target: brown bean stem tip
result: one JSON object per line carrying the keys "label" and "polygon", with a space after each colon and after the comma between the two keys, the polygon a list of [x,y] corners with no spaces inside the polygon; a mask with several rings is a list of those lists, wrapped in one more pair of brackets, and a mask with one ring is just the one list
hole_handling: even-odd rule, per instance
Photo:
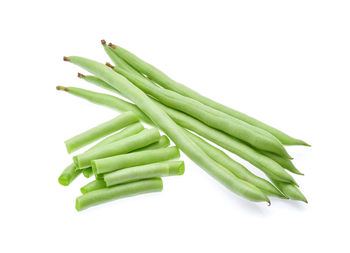
{"label": "brown bean stem tip", "polygon": [[78,72],[78,77],[81,78],[82,78],[86,76]]}
{"label": "brown bean stem tip", "polygon": [[70,61],[70,59],[68,57],[64,56],[63,59],[65,61]]}
{"label": "brown bean stem tip", "polygon": [[113,69],[114,69],[114,66],[112,65],[108,62],[107,61],[105,65]]}
{"label": "brown bean stem tip", "polygon": [[107,44],[106,43],[106,42],[103,38],[101,41],[102,46],[103,45]]}
{"label": "brown bean stem tip", "polygon": [[111,43],[110,43],[109,42],[108,46],[114,49],[117,47],[113,44]]}

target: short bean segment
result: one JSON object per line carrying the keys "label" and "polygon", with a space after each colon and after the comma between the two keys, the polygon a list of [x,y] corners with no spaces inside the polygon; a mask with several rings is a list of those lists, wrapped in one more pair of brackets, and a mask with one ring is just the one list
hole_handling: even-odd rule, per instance
{"label": "short bean segment", "polygon": [[67,149],[68,153],[71,153],[97,140],[119,130],[131,124],[139,121],[137,115],[132,112],[125,112],[118,116],[113,119],[103,123],[80,134],[73,137],[65,142]]}
{"label": "short bean segment", "polygon": [[149,178],[156,177],[162,177],[176,175],[182,175],[185,169],[183,161],[167,161],[165,162],[155,163],[138,166],[132,167],[127,168],[108,173],[104,175],[104,180],[108,188],[109,187],[118,184]]}
{"label": "short bean segment", "polygon": [[165,148],[169,146],[170,145],[170,141],[168,137],[164,135],[162,136],[161,136],[158,142],[151,144],[147,146],[133,151],[134,152],[142,151],[147,150],[151,150]]}
{"label": "short bean segment", "polygon": [[64,186],[68,186],[75,178],[81,174],[81,171],[76,171],[76,167],[73,162],[72,164],[68,165],[65,169],[61,174],[58,179],[59,183]]}
{"label": "short bean segment", "polygon": [[86,194],[86,193],[100,189],[106,188],[106,184],[104,180],[97,179],[97,180],[92,181],[80,188],[80,190],[82,194]]}
{"label": "short bean segment", "polygon": [[152,150],[148,150],[136,152],[108,157],[103,159],[93,160],[91,164],[94,172],[98,175],[99,174],[103,174],[118,170],[125,168],[131,167],[153,163],[175,159],[180,157],[179,151],[177,147],[167,147],[169,148],[164,148]]}
{"label": "short bean segment", "polygon": [[242,165],[232,159],[221,150],[211,145],[199,137],[187,131],[186,130],[187,135],[203,150],[212,158],[217,162],[226,168],[227,168],[239,178],[248,182],[254,185],[265,192],[269,195],[274,196],[281,198],[285,198],[286,197],[274,187],[271,183],[264,179],[257,176],[252,173]]}
{"label": "short bean segment", "polygon": [[113,187],[99,189],[94,191],[88,192],[80,196],[76,200],[76,209],[79,211],[86,209],[90,207],[110,201],[117,199],[138,195],[147,193],[156,192],[162,191],[163,185],[161,178],[153,178],[117,185]]}
{"label": "short bean segment", "polygon": [[100,63],[85,58],[74,56],[69,57],[64,57],[64,60],[75,64],[85,69],[103,80],[119,91],[134,102],[161,130],[165,132],[174,143],[191,159],[195,162],[208,173],[232,191],[252,201],[263,201],[270,202],[267,196],[260,190],[256,187],[238,178],[228,170],[214,161],[185,135],[183,128],[179,126],[145,94],[126,79],[108,67]]}
{"label": "short bean segment", "polygon": [[128,51],[121,47],[114,45],[110,43],[109,45],[115,54],[117,55],[139,72],[144,74],[148,76],[149,78],[165,88],[176,92],[184,96],[187,96],[215,109],[225,113],[250,124],[265,130],[273,135],[280,140],[282,144],[287,145],[303,145],[310,146],[306,142],[292,137],[276,129],[243,113],[230,108],[215,101],[202,95],[186,86],[175,81],[170,78],[165,74],[150,64],[147,63]]}
{"label": "short bean segment", "polygon": [[160,137],[159,131],[154,128],[152,129],[145,129],[138,133],[134,135],[130,136],[118,141],[105,145],[97,149],[92,150],[73,157],[74,162],[78,168],[83,169],[91,166],[91,160],[99,159],[116,155],[121,154],[127,153],[140,148],[144,147],[153,143],[159,141]]}
{"label": "short bean segment", "polygon": [[272,152],[284,157],[291,158],[281,143],[272,135],[264,130],[253,126],[247,123],[216,110],[197,101],[166,89],[161,88],[155,85],[148,79],[134,74],[120,68],[113,68],[117,73],[121,74],[143,91],[156,99],[163,104],[186,113],[210,126],[242,140],[259,149]]}
{"label": "short bean segment", "polygon": [[[155,100],[151,100],[161,108],[178,124],[183,127],[196,133],[222,147],[234,153],[252,164],[263,171],[264,173],[268,173],[277,180],[294,183],[295,181],[280,165],[271,159],[259,153],[254,149],[240,141],[222,132],[210,127],[199,121],[183,113],[165,106],[159,103]],[[114,109],[118,111],[131,110],[136,112],[141,110],[135,105],[119,98],[108,95],[105,96],[110,100],[106,104],[102,94],[99,92],[97,96],[100,101],[100,103],[96,100],[94,102]],[[86,96],[89,98],[94,96],[97,92],[91,92],[90,94],[88,90],[79,89],[84,91],[76,95],[83,98]],[[150,119],[145,115],[139,118],[150,121]]]}
{"label": "short bean segment", "polygon": [[94,176],[94,174],[91,167],[87,168],[86,168],[82,170],[83,175],[87,178],[90,178],[93,174]]}

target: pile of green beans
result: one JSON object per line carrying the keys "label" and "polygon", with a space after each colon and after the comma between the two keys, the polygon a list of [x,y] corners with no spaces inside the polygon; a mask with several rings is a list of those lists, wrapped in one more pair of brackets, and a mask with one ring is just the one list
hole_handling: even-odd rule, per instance
{"label": "pile of green beans", "polygon": [[[69,185],[81,172],[87,178],[95,175],[96,179],[81,188],[81,193],[84,194],[76,199],[76,209],[79,211],[98,204],[115,199],[150,192],[161,191],[163,186],[161,177],[176,175],[182,175],[184,172],[184,161],[170,161],[180,157],[179,149],[176,147],[169,147],[170,141],[166,135],[160,136],[159,131],[155,128],[149,129],[145,129],[134,112],[128,111],[111,120],[99,125],[73,137],[65,142],[69,154],[107,135],[112,134],[82,153],[73,157],[73,163],[68,166],[61,174],[58,179],[59,183],[65,186]],[[58,90],[66,90],[66,87],[57,87]]]}
{"label": "pile of green beans", "polygon": [[[61,184],[68,184],[82,172],[87,178],[94,174],[96,179],[80,189],[83,195],[77,202],[76,207],[80,210],[100,202],[101,198],[107,200],[127,196],[128,184],[143,182],[132,187],[140,192],[148,192],[160,188],[159,178],[170,175],[181,175],[184,171],[183,161],[168,161],[179,157],[179,149],[209,174],[229,189],[242,197],[255,202],[264,201],[270,203],[269,197],[298,200],[308,203],[296,181],[288,172],[298,175],[304,175],[294,165],[284,146],[291,145],[311,146],[303,141],[292,137],[262,122],[210,99],[182,84],[175,81],[156,68],[125,49],[101,40],[105,51],[115,65],[99,63],[89,59],[76,56],[64,57],[65,60],[81,67],[94,75],[86,75],[79,73],[78,77],[88,82],[127,98],[131,103],[115,96],[73,87],[58,86],[58,90],[62,90],[96,104],[105,106],[121,112],[120,116],[97,127],[102,131],[90,130],[66,142],[68,152],[72,152],[81,147],[113,132],[140,120],[154,127],[153,129],[142,129],[131,135],[117,141],[107,142],[74,157],[74,163],[68,166],[62,174]],[[206,139],[237,155],[265,173],[266,178],[257,176],[220,149],[208,143]],[[175,143],[176,147],[168,147],[170,142],[165,135],[161,137],[157,129],[161,130]],[[139,187],[144,184],[150,187],[142,191]],[[109,129],[116,122],[117,127]],[[105,196],[99,198],[100,194]]]}

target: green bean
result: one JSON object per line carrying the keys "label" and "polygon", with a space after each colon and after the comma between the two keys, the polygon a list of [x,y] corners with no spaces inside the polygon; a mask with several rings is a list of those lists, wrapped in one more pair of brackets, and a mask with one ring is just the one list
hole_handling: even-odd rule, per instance
{"label": "green bean", "polygon": [[66,167],[66,168],[61,174],[58,179],[59,183],[64,186],[68,186],[81,172],[82,171],[76,171],[76,167],[73,163]]}
{"label": "green bean", "polygon": [[307,199],[306,198],[302,193],[296,186],[291,184],[278,181],[275,180],[268,175],[268,176],[270,179],[282,192],[284,194],[289,198],[295,200],[304,201],[302,202],[308,203]]}
{"label": "green bean", "polygon": [[93,174],[94,176],[94,174],[91,167],[87,168],[86,168],[82,170],[83,175],[87,178],[90,178]]}
{"label": "green bean", "polygon": [[131,167],[153,163],[175,159],[180,157],[179,151],[177,147],[167,147],[169,148],[164,148],[152,150],[148,150],[118,155],[105,158],[101,159],[94,160],[91,162],[93,170],[96,174],[103,174],[108,173],[112,171],[119,170],[125,168]]}
{"label": "green bean", "polygon": [[245,122],[230,116],[214,109],[188,97],[183,96],[175,92],[161,88],[153,84],[149,79],[139,76],[120,68],[115,68],[112,66],[115,71],[125,77],[143,91],[147,94],[155,98],[161,103],[170,107],[181,111],[199,120],[212,127],[222,131],[230,135],[242,140],[259,149],[272,152],[284,157],[291,158],[281,143],[272,135],[264,130],[251,125]]}
{"label": "green bean", "polygon": [[133,152],[137,152],[147,150],[152,150],[156,149],[165,148],[169,146],[170,145],[170,141],[167,136],[163,135],[164,136],[161,136],[158,142],[151,144],[147,146],[133,151]]}
{"label": "green bean", "polygon": [[126,79],[108,67],[102,64],[82,57],[73,56],[71,57],[64,57],[64,61],[69,61],[85,69],[103,80],[120,92],[123,95],[131,99],[162,131],[166,133],[169,137],[186,155],[217,180],[219,181],[232,191],[252,201],[265,201],[270,202],[267,196],[260,190],[256,187],[238,178],[228,170],[214,161],[185,135],[183,128],[179,126],[145,94]]}
{"label": "green bean", "polygon": [[97,140],[129,125],[140,120],[135,113],[131,112],[126,112],[112,119],[86,131],[69,139],[69,140],[65,141],[68,153],[71,153]]}
{"label": "green bean", "polygon": [[293,173],[300,175],[305,175],[297,169],[294,165],[291,160],[284,158],[269,152],[261,151],[262,154],[270,158],[279,164],[284,168],[288,170]]}
{"label": "green bean", "polygon": [[187,135],[205,152],[213,159],[220,164],[226,168],[227,168],[239,178],[248,182],[254,185],[263,191],[272,196],[276,196],[282,198],[286,197],[278,191],[271,183],[264,179],[257,176],[252,173],[242,165],[232,159],[221,150],[211,145],[199,137],[187,131],[186,130]]}
{"label": "green bean", "polygon": [[155,142],[159,141],[160,135],[157,129],[153,128],[154,129],[146,129],[132,136],[127,137],[121,140],[103,146],[98,149],[92,150],[78,155],[73,157],[73,161],[78,168],[83,169],[91,166],[91,161],[97,159],[105,158],[111,156],[127,153],[129,152],[148,145]]}
{"label": "green bean", "polygon": [[86,193],[100,189],[106,188],[106,184],[104,180],[95,180],[87,184],[80,188],[80,190],[82,194],[86,194]]}
{"label": "green bean", "polygon": [[107,187],[123,183],[130,182],[143,179],[155,177],[160,177],[176,175],[182,175],[185,169],[183,161],[166,161],[168,162],[155,163],[132,167],[127,168],[108,173],[104,175],[104,180],[106,183]]}
{"label": "green bean", "polygon": [[80,196],[76,200],[76,206],[77,212],[99,204],[117,199],[128,197],[141,194],[153,192],[157,192],[162,191],[163,187],[162,179],[158,178],[150,178],[152,179],[147,179],[128,183],[119,185],[113,187],[100,189],[89,192]]}
{"label": "green bean", "polygon": [[[155,103],[162,109],[179,125],[196,133],[243,158],[261,170],[265,173],[268,173],[273,176],[276,180],[295,183],[295,180],[287,173],[284,170],[280,165],[271,159],[259,153],[254,149],[240,141],[222,132],[212,128],[197,120],[183,113],[165,106],[155,100],[151,100]],[[97,97],[101,100],[101,104],[121,112],[131,110],[138,114],[137,111],[141,112],[137,106],[131,103],[125,101],[119,98],[108,95],[106,95],[106,99],[109,98],[108,103],[107,104],[103,98],[103,94],[97,93]],[[79,89],[83,91],[79,94],[73,94],[83,98],[85,96],[90,97],[94,97],[96,94],[95,92],[90,92],[87,90]],[[144,120],[144,116],[139,118]]]}
{"label": "green bean", "polygon": [[[106,89],[110,91],[115,92],[115,89],[102,80],[94,76],[89,75],[85,75],[81,73],[78,73],[78,77],[82,79],[99,87],[102,88]],[[68,87],[63,87],[63,88],[59,90],[64,90]],[[63,86],[58,86],[61,87]],[[73,91],[74,93],[74,90]]]}
{"label": "green bean", "polygon": [[176,92],[184,96],[186,96],[196,100],[217,110],[225,113],[259,128],[263,129],[270,133],[280,140],[282,144],[287,145],[300,145],[311,146],[303,141],[292,137],[270,126],[247,115],[235,110],[230,108],[204,96],[182,84],[176,82],[170,78],[165,74],[151,65],[145,62],[133,54],[122,48],[114,45],[110,43],[109,45],[116,54],[134,68],[135,70],[148,76],[149,78],[165,88]]}

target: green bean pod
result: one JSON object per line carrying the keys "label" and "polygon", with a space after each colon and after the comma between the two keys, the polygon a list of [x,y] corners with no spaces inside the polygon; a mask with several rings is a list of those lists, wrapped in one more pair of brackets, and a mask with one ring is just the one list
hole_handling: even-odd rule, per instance
{"label": "green bean pod", "polygon": [[94,174],[91,167],[87,168],[86,168],[82,170],[83,175],[87,178],[90,178],[93,174],[94,176]]}
{"label": "green bean pod", "polygon": [[[177,124],[194,132],[224,148],[234,153],[252,164],[264,172],[269,174],[275,178],[276,180],[295,183],[295,180],[287,173],[284,170],[280,165],[271,159],[259,153],[254,149],[238,140],[222,132],[210,127],[199,121],[183,113],[165,106],[155,100],[151,100],[155,103],[169,115]],[[96,98],[95,103],[101,104],[121,112],[125,110],[132,110],[136,113],[142,111],[135,105],[119,98],[108,95],[105,96],[109,99],[109,103],[106,104],[102,94],[98,92],[96,97],[102,102],[98,103]],[[84,96],[93,97],[97,92],[90,92],[87,90],[79,89],[83,91],[79,94],[73,94],[83,98]],[[149,122],[151,120],[145,115],[139,118],[145,121],[145,116]],[[69,92],[71,89],[69,86]]]}
{"label": "green bean pod", "polygon": [[125,168],[154,163],[175,159],[181,157],[179,151],[177,147],[167,147],[169,148],[164,148],[152,150],[148,150],[113,156],[102,159],[94,160],[91,162],[93,171],[97,174],[103,174],[108,173],[112,171],[119,170]]}
{"label": "green bean pod", "polygon": [[146,193],[157,192],[162,191],[163,185],[161,178],[150,178],[152,179],[147,179],[118,185],[113,187],[100,189],[89,192],[80,196],[76,200],[76,210],[79,211],[86,209],[90,207],[110,201],[118,199],[137,195]]}
{"label": "green bean pod", "polygon": [[108,67],[100,63],[85,58],[74,56],[69,57],[64,57],[64,61],[69,61],[85,69],[103,80],[119,91],[125,96],[132,100],[160,129],[166,133],[169,137],[186,155],[217,180],[219,181],[232,191],[252,201],[263,201],[270,202],[267,196],[260,190],[256,187],[238,178],[228,170],[217,163],[212,159],[186,136],[183,129],[179,126],[145,94],[126,79]]}
{"label": "green bean pod", "polygon": [[71,153],[97,140],[119,130],[131,124],[139,121],[137,115],[132,112],[126,112],[112,119],[86,131],[67,140],[65,142],[68,153]]}
{"label": "green bean pod", "polygon": [[130,182],[148,178],[158,177],[162,177],[176,175],[183,175],[185,168],[183,161],[167,161],[165,162],[155,163],[138,166],[132,167],[127,168],[108,173],[104,175],[104,180],[106,183],[107,187],[128,182]]}
{"label": "green bean pod", "polygon": [[295,185],[278,181],[268,176],[273,183],[281,190],[284,195],[291,199],[306,202],[304,203],[308,203],[307,199],[306,198],[299,189]]}
{"label": "green bean pod", "polygon": [[135,55],[121,47],[114,45],[110,43],[109,45],[115,54],[121,58],[134,68],[135,70],[148,76],[149,78],[165,88],[173,91],[196,100],[219,111],[223,112],[236,118],[246,122],[252,125],[265,130],[273,135],[280,140],[282,144],[287,145],[300,145],[311,146],[303,141],[292,137],[286,134],[281,131],[251,117],[245,114],[230,108],[204,96],[186,86],[175,81],[170,78],[165,74],[150,64],[146,63]]}
{"label": "green bean pod", "polygon": [[252,173],[242,165],[232,159],[221,150],[211,145],[199,137],[187,131],[186,130],[187,135],[205,152],[213,159],[217,162],[223,166],[228,169],[238,177],[241,179],[246,181],[254,185],[269,195],[274,196],[281,198],[285,198],[286,197],[271,184],[271,183],[264,179],[257,176]]}
{"label": "green bean pod", "polygon": [[73,163],[69,165],[65,168],[65,169],[61,174],[58,179],[59,183],[64,186],[68,186],[81,172],[82,171],[76,171],[76,167],[74,163]]}
{"label": "green bean pod", "polygon": [[279,164],[284,168],[288,170],[293,173],[300,175],[305,175],[297,169],[294,165],[290,159],[287,159],[279,156],[275,154],[269,152],[261,151],[262,154],[270,158]]}
{"label": "green bean pod", "polygon": [[170,145],[170,141],[168,137],[164,135],[160,137],[159,141],[151,144],[147,146],[133,151],[133,152],[137,152],[147,150],[151,150],[165,148],[169,146]]}
{"label": "green bean pod", "polygon": [[155,142],[159,141],[160,137],[159,131],[154,128],[152,129],[146,129],[132,136],[127,137],[123,139],[103,146],[97,149],[92,150],[78,155],[73,157],[74,163],[78,168],[83,169],[91,166],[91,161],[94,160],[116,155],[121,154],[127,153],[132,151],[146,146]]}
{"label": "green bean pod", "polygon": [[272,135],[264,130],[263,130],[231,116],[216,110],[188,97],[183,96],[175,92],[161,88],[155,85],[149,79],[142,77],[120,68],[112,68],[118,73],[122,75],[147,94],[155,98],[161,103],[174,109],[179,110],[201,121],[210,126],[226,133],[250,144],[258,149],[272,152],[284,157],[291,158],[281,143]]}
{"label": "green bean pod", "polygon": [[82,194],[86,194],[86,193],[100,189],[106,188],[106,184],[104,180],[95,180],[93,181],[92,181],[80,188],[80,190]]}

